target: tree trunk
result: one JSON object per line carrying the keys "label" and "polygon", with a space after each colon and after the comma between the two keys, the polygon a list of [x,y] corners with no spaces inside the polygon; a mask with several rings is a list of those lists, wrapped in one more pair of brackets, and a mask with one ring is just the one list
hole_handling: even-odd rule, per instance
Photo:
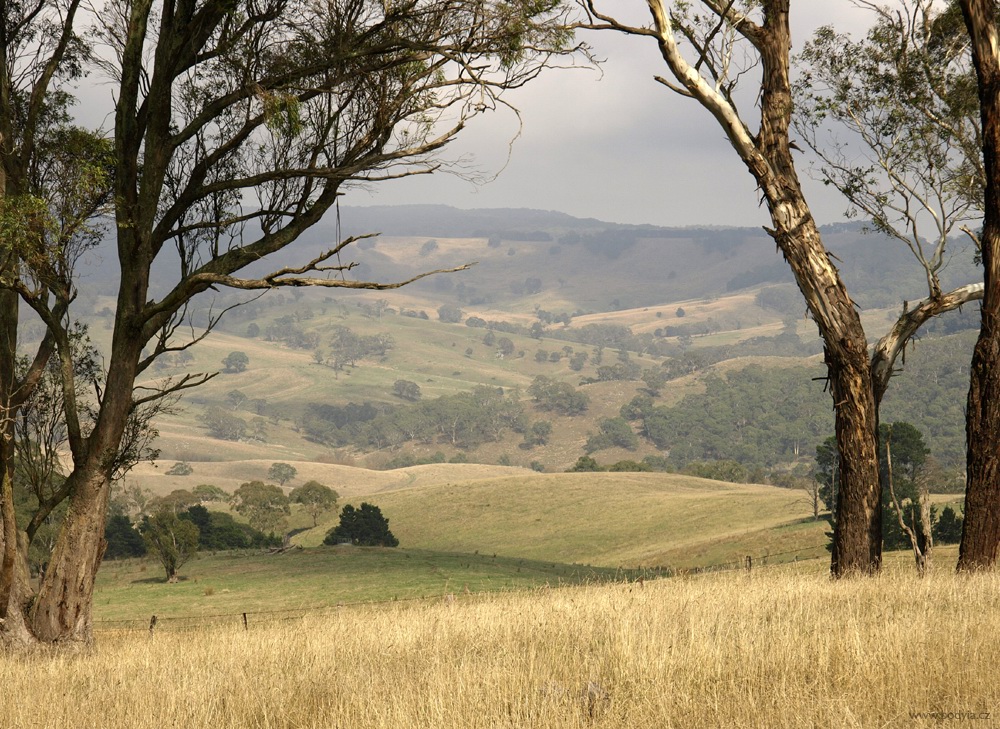
{"label": "tree trunk", "polygon": [[994,4],[991,0],[961,0],[960,4],[972,44],[973,60],[977,74],[981,112],[984,163],[986,172],[986,188],[981,246],[984,269],[984,289],[980,333],[973,354],[967,408],[967,482],[964,523],[958,566],[961,572],[993,567],[1000,545],[1000,54]]}
{"label": "tree trunk", "polygon": [[37,638],[44,642],[90,641],[92,637],[92,602],[95,578],[106,547],[105,537],[105,524],[110,488],[108,478],[101,470],[92,465],[74,470],[70,477],[77,480],[66,516],[30,616],[32,630]]}
{"label": "tree trunk", "polygon": [[14,463],[14,423],[13,390],[16,380],[15,370],[18,308],[18,297],[10,291],[0,291],[0,516],[2,520],[0,531],[0,619],[7,619],[16,577],[15,565],[18,551],[17,528],[14,509],[13,485]]}

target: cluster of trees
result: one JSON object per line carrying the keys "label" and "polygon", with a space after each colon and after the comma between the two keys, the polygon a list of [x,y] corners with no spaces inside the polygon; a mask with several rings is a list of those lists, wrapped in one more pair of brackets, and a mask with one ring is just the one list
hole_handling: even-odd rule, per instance
{"label": "cluster of trees", "polygon": [[535,377],[527,391],[536,407],[540,410],[566,416],[578,416],[587,411],[590,403],[589,396],[566,382],[561,381],[542,375]]}
{"label": "cluster of trees", "polygon": [[329,346],[329,352],[325,357],[317,351],[315,358],[317,362],[329,365],[336,371],[342,370],[347,366],[354,367],[359,360],[370,358],[385,358],[394,345],[393,339],[390,334],[382,333],[371,335],[362,335],[353,331],[348,327],[340,325],[334,327]]}
{"label": "cluster of trees", "polygon": [[[168,581],[176,582],[178,569],[198,550],[215,551],[281,546],[281,530],[293,504],[299,504],[312,519],[314,528],[323,515],[335,509],[338,498],[336,491],[313,480],[293,489],[287,496],[280,487],[258,481],[243,483],[231,496],[213,485],[200,485],[191,491],[177,490],[161,498],[149,498],[136,505],[133,497],[116,499],[105,530],[106,558],[141,557],[151,553],[164,567]],[[294,477],[294,468],[287,464],[274,463],[268,477],[282,481]],[[239,522],[231,514],[206,508],[203,503],[225,501],[250,523]],[[134,516],[131,506],[138,506]]]}
{"label": "cluster of trees", "polygon": [[329,446],[353,445],[373,449],[395,448],[412,441],[424,444],[443,442],[459,448],[474,448],[483,443],[499,441],[507,431],[523,432],[527,424],[518,391],[506,393],[500,388],[480,386],[471,392],[420,401],[406,407],[395,408],[367,403],[342,406],[311,404],[302,420],[302,427],[307,437]]}
{"label": "cluster of trees", "polygon": [[[830,411],[817,396],[818,386],[811,381],[812,372],[806,368],[767,370],[756,364],[720,377],[713,374],[704,378],[705,389],[703,393],[689,395],[673,406],[656,406],[649,396],[639,395],[622,407],[620,421],[614,428],[625,443],[624,422],[634,423],[635,432],[662,450],[669,451],[670,460],[678,470],[691,461],[734,461],[745,466],[769,466],[798,459],[802,454],[810,454],[830,429]],[[593,445],[607,447],[602,440],[596,439]]]}

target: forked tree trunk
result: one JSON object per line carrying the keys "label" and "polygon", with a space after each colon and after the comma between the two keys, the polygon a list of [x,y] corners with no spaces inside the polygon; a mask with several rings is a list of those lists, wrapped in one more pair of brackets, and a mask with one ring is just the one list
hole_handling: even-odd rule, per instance
{"label": "forked tree trunk", "polygon": [[30,622],[34,635],[42,642],[65,642],[78,641],[89,642],[92,638],[92,601],[96,575],[106,547],[105,524],[110,488],[107,477],[96,469],[77,469],[70,477],[78,480],[69,504],[69,508],[31,613]]}
{"label": "forked tree trunk", "polygon": [[728,4],[711,5],[717,12],[739,20],[734,29],[758,51],[761,60],[760,127],[757,135],[752,134],[729,99],[679,53],[672,16],[664,0],[647,0],[655,25],[661,54],[686,94],[697,99],[716,119],[755,180],[767,205],[774,230],[768,231],[787,260],[823,340],[830,388],[834,405],[840,481],[831,571],[834,576],[878,571],[881,561],[881,520],[877,452],[878,410],[867,339],[856,308],[825,249],[797,177],[789,136],[793,105],[789,72],[791,40],[788,0],[763,0],[763,23],[758,25]]}
{"label": "forked tree trunk", "polygon": [[972,44],[973,60],[977,74],[981,111],[984,165],[986,172],[985,211],[981,242],[984,271],[984,290],[980,333],[973,354],[967,408],[967,482],[964,523],[958,567],[961,572],[993,567],[1000,545],[1000,56],[998,32],[995,22],[995,3],[990,0],[961,0],[960,4]]}

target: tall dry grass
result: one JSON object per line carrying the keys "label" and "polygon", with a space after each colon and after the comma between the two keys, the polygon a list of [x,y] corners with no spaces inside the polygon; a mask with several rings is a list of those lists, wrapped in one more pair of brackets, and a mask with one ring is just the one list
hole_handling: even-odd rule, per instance
{"label": "tall dry grass", "polygon": [[567,588],[343,609],[282,623],[155,633],[99,634],[96,647],[85,652],[0,658],[0,727],[423,727],[465,729],[480,727],[856,727],[937,726],[942,716],[915,717],[916,713],[950,712],[961,725],[994,726],[1000,717],[1000,576],[958,577],[941,569],[923,581],[900,569],[878,578],[831,582],[827,577],[765,570],[752,574],[708,575],[636,585]]}

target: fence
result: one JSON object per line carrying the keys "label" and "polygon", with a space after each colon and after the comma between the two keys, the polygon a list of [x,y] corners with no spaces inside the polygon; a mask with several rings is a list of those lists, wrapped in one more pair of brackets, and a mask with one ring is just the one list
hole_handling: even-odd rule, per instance
{"label": "fence", "polygon": [[[270,610],[183,616],[162,616],[154,614],[149,618],[110,620],[94,620],[94,631],[98,633],[121,633],[148,632],[151,637],[159,630],[181,631],[195,631],[207,626],[224,627],[247,631],[256,626],[301,619],[309,615],[330,614],[346,608],[370,607],[441,600],[442,595],[422,595],[392,599],[346,602],[317,606]],[[668,567],[618,569],[613,578],[596,579],[580,583],[560,583],[560,587],[591,584],[642,583],[646,580],[682,577],[740,570],[751,570],[774,565],[768,563],[773,559],[795,555],[794,562],[815,560],[824,557],[829,543],[824,543],[776,553],[767,552],[761,555],[747,555],[738,559],[692,568],[676,570]],[[817,554],[799,559],[801,554],[822,550],[825,554]],[[443,595],[451,603],[455,598],[454,594]],[[475,592],[470,595],[493,594],[488,592]]]}

